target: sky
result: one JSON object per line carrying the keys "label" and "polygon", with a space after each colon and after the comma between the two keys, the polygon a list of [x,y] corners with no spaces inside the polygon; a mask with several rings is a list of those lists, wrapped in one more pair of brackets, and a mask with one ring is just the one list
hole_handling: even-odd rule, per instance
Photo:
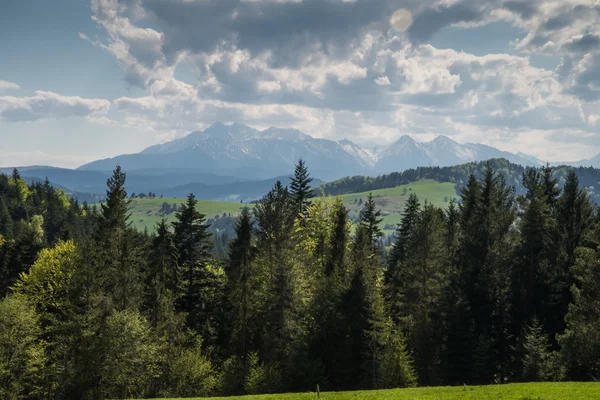
{"label": "sky", "polygon": [[360,143],[388,143],[405,134],[424,141],[443,134],[457,141],[483,143],[508,151],[528,153],[546,161],[573,161],[591,157],[600,152],[600,0],[90,0],[19,0],[0,3],[0,166],[47,165],[74,167],[93,160],[142,151],[146,146],[172,140],[220,121],[244,123],[259,129],[268,127],[297,128],[313,136],[337,140],[345,138]]}

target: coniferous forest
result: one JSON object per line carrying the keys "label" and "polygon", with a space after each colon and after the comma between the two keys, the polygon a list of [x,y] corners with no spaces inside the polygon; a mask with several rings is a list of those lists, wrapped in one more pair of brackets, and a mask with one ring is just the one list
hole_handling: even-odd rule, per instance
{"label": "coniferous forest", "polygon": [[300,161],[290,182],[279,182],[258,203],[254,210],[244,209],[223,257],[215,249],[206,216],[197,211],[193,194],[177,210],[175,223],[160,222],[153,233],[134,231],[128,219],[129,198],[125,190],[126,175],[118,166],[107,183],[106,201],[99,206],[78,204],[48,182],[27,185],[16,170],[12,176],[0,175],[0,399],[82,399],[224,395],[312,390],[318,383],[323,391],[441,385],[485,384],[527,381],[590,380],[600,379],[600,214],[572,170],[560,186],[549,168],[523,170],[524,192],[518,194],[490,164],[480,176],[471,175],[456,202],[441,210],[411,194],[392,246],[383,246],[379,211],[372,196],[366,201],[358,224],[352,225],[340,197],[314,197],[308,168]]}

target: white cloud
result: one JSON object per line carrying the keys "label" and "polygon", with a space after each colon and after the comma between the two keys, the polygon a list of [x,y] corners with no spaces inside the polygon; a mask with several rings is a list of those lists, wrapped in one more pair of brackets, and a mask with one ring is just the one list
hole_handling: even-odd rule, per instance
{"label": "white cloud", "polygon": [[3,80],[0,80],[0,91],[2,91],[12,89],[19,89],[20,87],[18,84],[11,82]]}
{"label": "white cloud", "polygon": [[36,91],[34,96],[26,97],[0,96],[0,120],[9,122],[32,121],[49,118],[85,117],[93,115],[100,115],[106,113],[110,106],[110,102],[102,99],[87,99],[75,96],[63,96],[56,93],[44,91]]}
{"label": "white cloud", "polygon": [[[92,0],[94,19],[108,33],[104,42],[92,42],[112,53],[122,65],[128,82],[146,88],[147,94],[138,98],[123,97],[113,102],[129,126],[146,129],[162,140],[179,136],[217,121],[250,123],[260,128],[275,125],[298,128],[320,137],[390,140],[404,133],[425,137],[443,134],[510,147],[512,143],[529,146],[533,154],[553,156],[543,148],[552,141],[581,152],[573,137],[587,138],[598,121],[593,101],[600,96],[600,59],[593,47],[598,27],[593,0],[546,0],[538,2],[494,0],[406,1],[401,5],[413,12],[413,23],[406,33],[390,31],[389,15],[400,6],[395,0],[306,2],[267,0],[243,1],[230,8],[220,0],[187,1],[172,0],[167,8],[157,0],[140,1]],[[428,37],[445,26],[454,25],[467,29],[500,20],[508,21],[527,32],[521,40],[513,44],[517,55],[493,54],[478,56],[450,49],[439,49],[425,43]],[[563,66],[555,72],[531,66],[529,54],[564,55]],[[175,78],[175,69],[184,62],[193,73],[193,81],[185,83]],[[330,21],[327,30],[318,25],[321,17]],[[111,123],[104,117],[89,117],[100,123]],[[289,21],[278,16],[295,16],[293,28]],[[589,50],[587,55],[580,52],[583,47]]]}

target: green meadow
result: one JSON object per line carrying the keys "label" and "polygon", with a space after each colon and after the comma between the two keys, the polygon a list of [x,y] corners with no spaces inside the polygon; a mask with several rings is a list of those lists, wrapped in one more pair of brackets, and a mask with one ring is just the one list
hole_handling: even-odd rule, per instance
{"label": "green meadow", "polygon": [[[591,400],[600,399],[600,383],[535,383],[453,387],[436,387],[405,389],[344,392],[324,392],[318,397],[316,393],[301,393],[228,397],[227,400],[313,400],[317,399],[330,400],[483,400],[487,399],[494,400]],[[207,400],[198,398],[194,400]]]}
{"label": "green meadow", "polygon": [[[423,180],[392,188],[371,191],[378,207],[382,211],[383,220],[381,226],[388,234],[393,231],[392,227],[399,223],[406,202],[411,193],[415,193],[422,202],[427,201],[437,206],[444,207],[448,205],[449,200],[457,197],[454,184],[450,183],[442,183],[432,180]],[[164,203],[180,205],[186,199],[174,198],[146,198],[144,199],[133,199],[131,206],[131,221],[138,230],[152,230],[162,217],[161,208]],[[237,217],[244,206],[254,207],[252,204],[244,204],[237,202],[228,202],[199,200],[197,208],[201,212],[211,218],[217,215],[230,214]],[[349,210],[350,218],[356,221],[369,192],[342,195],[342,199]],[[169,222],[175,218],[175,212],[165,216]]]}

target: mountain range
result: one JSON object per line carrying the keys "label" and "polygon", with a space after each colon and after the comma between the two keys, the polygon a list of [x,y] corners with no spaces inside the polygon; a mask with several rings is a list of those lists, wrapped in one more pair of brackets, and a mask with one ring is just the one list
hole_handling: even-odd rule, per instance
{"label": "mountain range", "polygon": [[[445,136],[440,136],[429,142],[418,142],[406,135],[385,146],[360,145],[347,140],[335,141],[313,137],[295,129],[270,128],[261,131],[239,123],[228,125],[217,123],[205,130],[193,132],[183,138],[149,147],[139,153],[122,155],[85,164],[75,170],[51,167],[35,166],[19,168],[22,177],[31,182],[47,179],[81,199],[92,200],[105,194],[106,182],[116,165],[120,164],[127,174],[127,189],[129,193],[146,193],[150,191],[169,197],[181,197],[193,191],[199,199],[209,200],[250,201],[263,195],[278,178],[290,176],[298,159],[303,158],[316,182],[329,181],[348,176],[359,175],[371,176],[421,167],[437,166],[444,167],[497,158],[503,158],[517,165],[538,167],[546,163],[525,153],[510,153],[486,145],[471,143],[461,144]],[[600,155],[588,160],[568,163],[555,163],[551,165],[588,166],[600,167]],[[10,174],[12,169],[0,167],[0,173]]]}
{"label": "mountain range", "polygon": [[203,131],[197,131],[177,140],[149,147],[137,154],[121,155],[113,158],[95,161],[78,168],[87,171],[111,171],[117,163],[127,171],[143,170],[151,168],[196,170],[211,174],[231,176],[248,179],[264,179],[279,175],[289,174],[299,158],[303,158],[309,167],[312,175],[327,180],[358,174],[375,175],[424,166],[448,166],[496,158],[504,158],[513,163],[528,166],[539,166],[545,164],[540,160],[522,153],[514,154],[481,144],[460,144],[445,136],[440,136],[429,142],[418,142],[408,136],[402,136],[396,141],[386,146],[374,148],[359,145],[348,140],[336,141],[314,137],[294,129],[271,128],[261,131],[242,124],[235,123],[230,125],[217,123]]}

